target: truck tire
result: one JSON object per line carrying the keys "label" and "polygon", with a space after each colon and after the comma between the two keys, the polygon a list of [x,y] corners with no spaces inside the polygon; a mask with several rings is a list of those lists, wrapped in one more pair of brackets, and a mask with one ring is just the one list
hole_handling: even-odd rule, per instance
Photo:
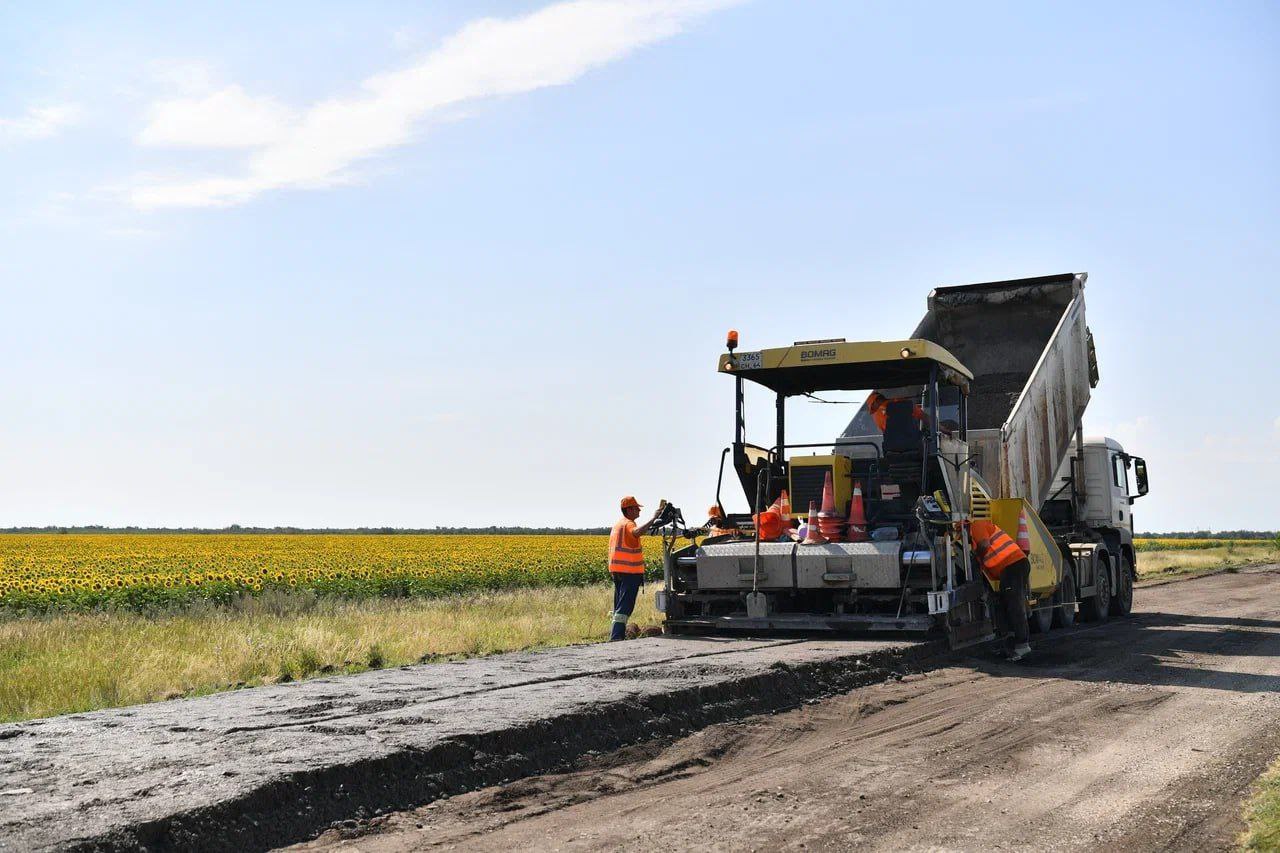
{"label": "truck tire", "polygon": [[1133,597],[1133,577],[1132,566],[1129,558],[1126,554],[1122,554],[1118,571],[1117,591],[1111,598],[1109,611],[1111,617],[1116,618],[1128,617],[1132,609]]}
{"label": "truck tire", "polygon": [[1105,621],[1109,615],[1111,599],[1111,590],[1110,569],[1108,561],[1102,558],[1098,562],[1097,577],[1094,584],[1095,590],[1094,595],[1080,601],[1080,615],[1083,622],[1098,622]]}
{"label": "truck tire", "polygon": [[1059,628],[1068,628],[1074,625],[1076,617],[1076,588],[1072,571],[1068,568],[1064,573],[1063,581],[1056,592],[1054,598],[1056,606],[1053,611],[1053,626]]}
{"label": "truck tire", "polygon": [[1030,612],[1029,617],[1029,624],[1031,632],[1041,634],[1048,633],[1052,626],[1053,620],[1053,614],[1056,608],[1042,604]]}
{"label": "truck tire", "polygon": [[1100,622],[1106,620],[1111,611],[1111,567],[1106,560],[1098,560],[1098,576],[1093,581],[1093,589],[1097,591],[1080,603],[1080,619],[1089,622]]}

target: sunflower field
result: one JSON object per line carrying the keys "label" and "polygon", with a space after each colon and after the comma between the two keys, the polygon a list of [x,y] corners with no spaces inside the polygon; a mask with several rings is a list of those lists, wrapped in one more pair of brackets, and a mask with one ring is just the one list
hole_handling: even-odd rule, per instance
{"label": "sunflower field", "polygon": [[1187,551],[1204,550],[1218,548],[1258,546],[1269,544],[1272,540],[1262,539],[1231,539],[1185,538],[1181,539],[1167,538],[1149,538],[1135,537],[1134,542],[1136,552],[1155,551]]}
{"label": "sunflower field", "polygon": [[[13,534],[0,536],[0,608],[12,610],[74,610],[113,606],[143,609],[189,603],[197,600],[228,601],[269,590],[303,590],[340,597],[435,596],[524,586],[579,585],[606,580],[607,535],[550,535],[108,534]],[[649,574],[660,574],[662,544],[654,537],[643,538]]]}

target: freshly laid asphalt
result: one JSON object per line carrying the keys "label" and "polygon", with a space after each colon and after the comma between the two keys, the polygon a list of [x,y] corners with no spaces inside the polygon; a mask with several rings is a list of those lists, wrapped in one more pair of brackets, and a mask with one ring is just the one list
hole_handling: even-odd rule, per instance
{"label": "freshly laid asphalt", "polygon": [[385,670],[0,726],[0,850],[259,849],[306,839],[326,829],[392,811],[413,808],[446,796],[570,766],[584,755],[607,751],[658,735],[677,735],[745,715],[799,706],[811,699],[882,679],[896,669],[943,649],[938,641],[651,638]]}

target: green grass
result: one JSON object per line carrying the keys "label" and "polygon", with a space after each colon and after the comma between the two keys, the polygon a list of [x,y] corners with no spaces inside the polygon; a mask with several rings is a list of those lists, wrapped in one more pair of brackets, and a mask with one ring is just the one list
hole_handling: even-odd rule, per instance
{"label": "green grass", "polygon": [[1137,560],[1138,580],[1153,580],[1202,573],[1226,568],[1280,562],[1280,549],[1274,541],[1268,540],[1236,541],[1211,547],[1139,552]]}
{"label": "green grass", "polygon": [[[11,616],[0,620],[0,721],[11,721],[189,696],[332,673],[603,640],[608,636],[612,586],[598,584],[585,587],[523,589],[431,599],[338,600],[309,593],[268,593],[221,606],[203,602],[169,614],[116,611]],[[659,623],[650,588],[639,599],[632,625],[653,633]]]}
{"label": "green grass", "polygon": [[1280,759],[1256,782],[1254,795],[1246,805],[1245,814],[1247,829],[1240,842],[1242,848],[1251,851],[1280,851]]}

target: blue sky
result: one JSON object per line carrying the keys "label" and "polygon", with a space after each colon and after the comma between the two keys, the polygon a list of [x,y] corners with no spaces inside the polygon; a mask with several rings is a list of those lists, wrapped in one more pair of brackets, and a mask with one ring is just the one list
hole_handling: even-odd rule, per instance
{"label": "blue sky", "polygon": [[[470,2],[6,4],[0,15],[0,249],[6,321],[0,340],[0,524],[291,525],[609,524],[621,494],[669,498],[700,511],[712,498],[719,451],[731,438],[732,383],[713,372],[725,328],[739,328],[747,349],[809,338],[894,339],[912,330],[931,286],[1088,270],[1088,309],[1103,372],[1085,426],[1115,436],[1149,461],[1154,492],[1135,506],[1140,529],[1276,528],[1280,459],[1275,272],[1280,266],[1280,12],[1273,3],[918,4],[704,0]],[[825,441],[845,424],[843,408],[794,404],[792,434]],[[766,430],[772,414],[759,403],[753,423]]]}

